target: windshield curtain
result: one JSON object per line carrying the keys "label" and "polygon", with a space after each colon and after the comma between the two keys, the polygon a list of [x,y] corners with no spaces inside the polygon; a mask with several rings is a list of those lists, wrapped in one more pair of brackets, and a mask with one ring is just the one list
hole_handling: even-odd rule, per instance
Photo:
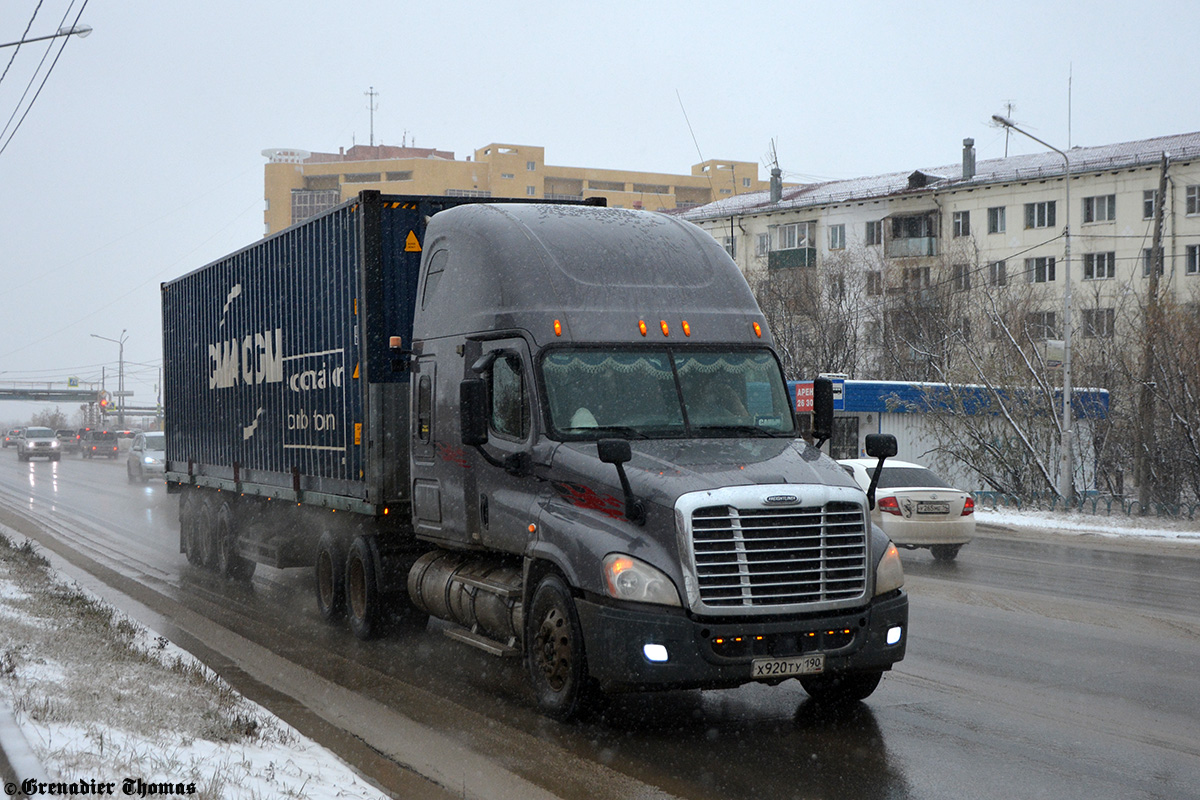
{"label": "windshield curtain", "polygon": [[614,435],[638,438],[667,438],[757,435],[766,436],[793,436],[795,432],[787,392],[775,357],[768,350],[714,351],[671,349],[610,349],[566,348],[548,352],[541,363],[551,430],[561,437],[591,439]]}

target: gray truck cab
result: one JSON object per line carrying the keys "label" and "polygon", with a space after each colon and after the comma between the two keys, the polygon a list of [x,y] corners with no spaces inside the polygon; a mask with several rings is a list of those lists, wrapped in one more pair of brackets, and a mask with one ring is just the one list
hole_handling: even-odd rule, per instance
{"label": "gray truck cab", "polygon": [[540,706],[553,716],[570,717],[598,690],[719,686],[797,677],[816,698],[859,699],[873,692],[882,673],[904,656],[908,608],[899,561],[887,538],[870,526],[865,495],[833,461],[801,438],[765,319],[742,275],[718,244],[700,229],[666,215],[616,209],[499,203],[458,206],[438,213],[428,223],[415,305],[411,354],[411,521],[417,537],[435,547],[409,573],[408,592],[419,607],[452,623],[448,634],[502,655],[525,656]]}

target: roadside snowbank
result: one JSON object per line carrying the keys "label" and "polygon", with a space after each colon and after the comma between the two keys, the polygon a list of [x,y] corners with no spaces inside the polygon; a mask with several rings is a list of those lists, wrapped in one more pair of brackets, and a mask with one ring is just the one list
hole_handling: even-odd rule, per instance
{"label": "roadside snowbank", "polygon": [[977,523],[996,525],[1019,529],[1036,529],[1049,530],[1065,534],[1086,534],[1113,537],[1139,537],[1193,542],[1200,546],[1200,520],[1181,520],[1151,517],[1112,516],[1041,511],[1017,511],[1009,509],[991,510],[977,507],[976,513]]}

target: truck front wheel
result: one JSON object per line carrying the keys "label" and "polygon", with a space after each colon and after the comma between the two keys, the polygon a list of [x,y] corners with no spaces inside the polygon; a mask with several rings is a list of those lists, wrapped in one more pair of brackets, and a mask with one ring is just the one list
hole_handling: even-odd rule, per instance
{"label": "truck front wheel", "polygon": [[573,599],[565,582],[557,574],[549,574],[541,579],[534,592],[526,620],[526,655],[531,681],[539,708],[549,716],[562,721],[570,720],[591,705],[599,693],[588,673],[582,631]]}
{"label": "truck front wheel", "polygon": [[335,622],[345,614],[345,578],[346,562],[345,547],[340,537],[326,530],[320,537],[315,563],[315,584],[318,609],[323,619],[328,622]]}
{"label": "truck front wheel", "polygon": [[349,626],[357,638],[364,640],[373,638],[379,634],[381,616],[381,597],[377,583],[378,566],[373,547],[365,536],[357,536],[353,541],[346,558],[345,575],[345,592]]}
{"label": "truck front wheel", "polygon": [[830,674],[805,677],[800,679],[801,684],[810,697],[816,702],[829,705],[847,705],[864,699],[871,695],[878,686],[882,677],[882,671],[869,671],[871,672]]}

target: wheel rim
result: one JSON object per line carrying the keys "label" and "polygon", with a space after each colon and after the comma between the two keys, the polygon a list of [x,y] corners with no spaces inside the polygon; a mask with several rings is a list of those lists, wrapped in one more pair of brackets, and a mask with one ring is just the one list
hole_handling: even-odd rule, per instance
{"label": "wheel rim", "polygon": [[557,604],[548,610],[543,618],[536,634],[534,652],[538,667],[548,686],[556,692],[560,692],[569,684],[571,675],[572,645],[569,621],[561,608]]}

